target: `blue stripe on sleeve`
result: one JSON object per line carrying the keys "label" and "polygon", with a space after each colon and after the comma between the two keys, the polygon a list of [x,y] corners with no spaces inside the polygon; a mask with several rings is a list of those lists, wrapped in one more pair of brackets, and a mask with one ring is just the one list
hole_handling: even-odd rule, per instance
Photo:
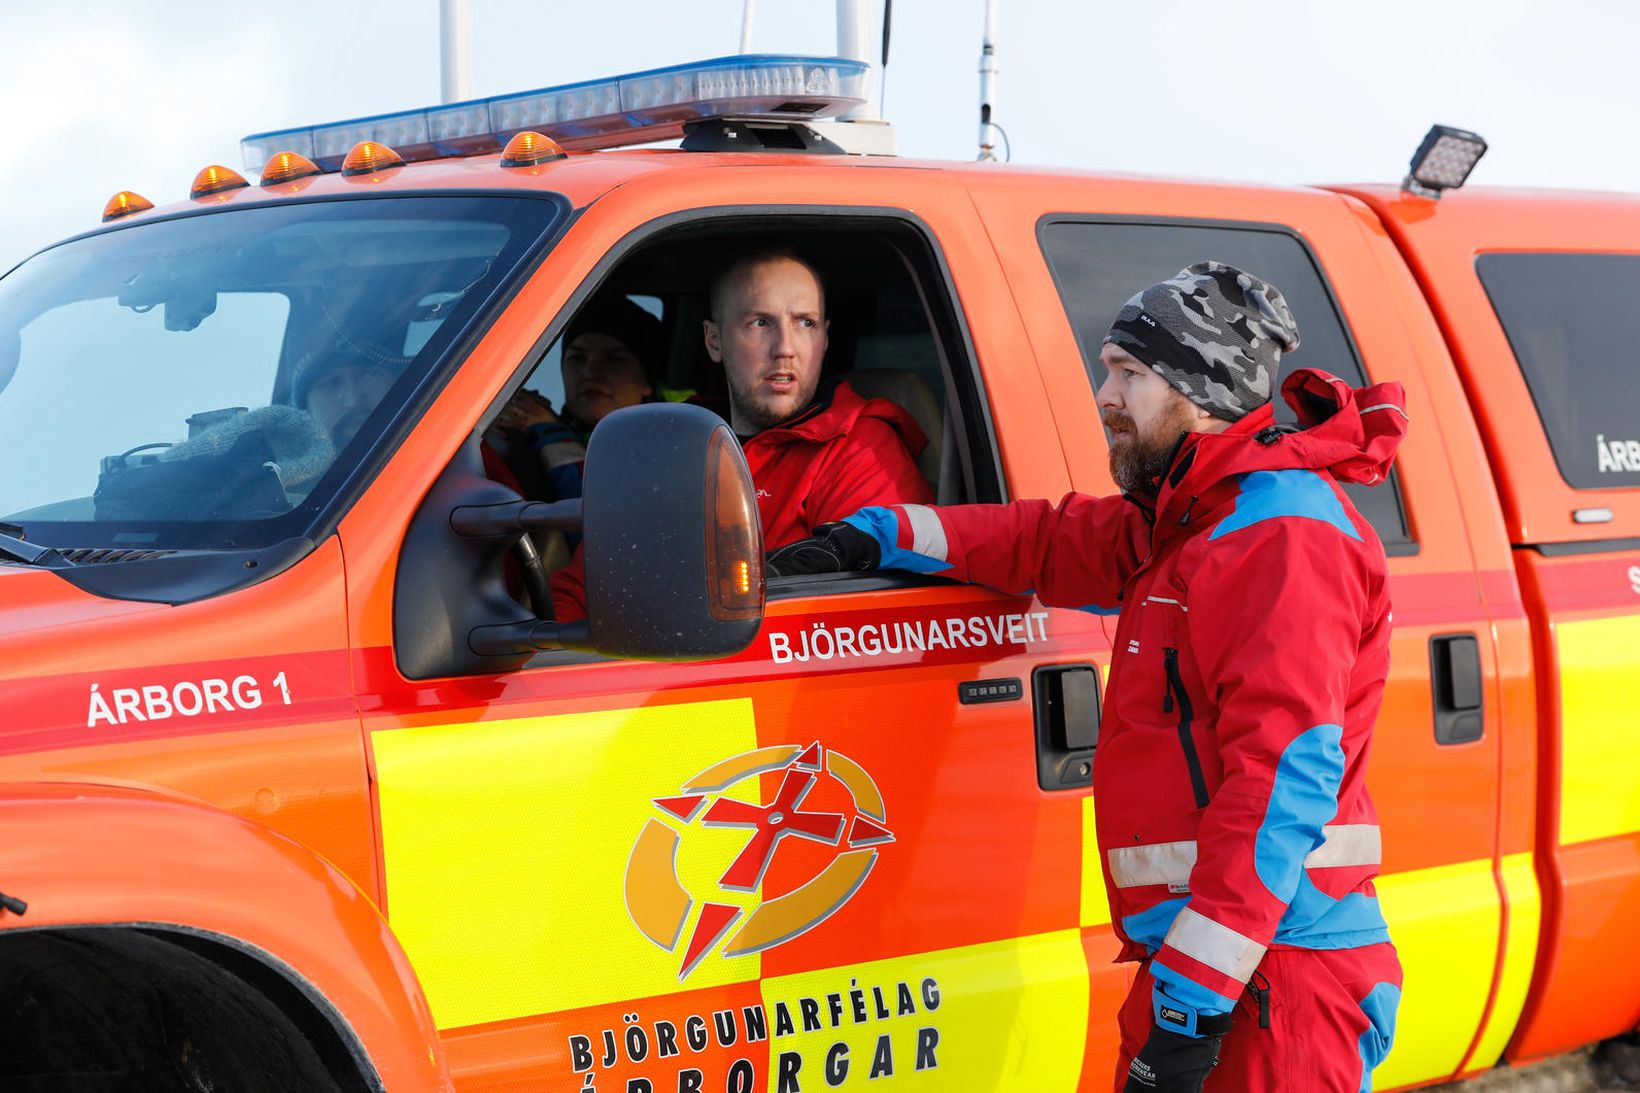
{"label": "blue stripe on sleeve", "polygon": [[[1235,1000],[1213,991],[1160,963],[1153,962],[1149,967],[1155,982],[1153,989],[1153,1010],[1171,1002],[1175,1008],[1184,1008],[1202,1015],[1213,1016],[1230,1012],[1234,1008]],[[1168,1027],[1178,1031],[1177,1025],[1169,1023]]]}
{"label": "blue stripe on sleeve", "polygon": [[1370,1023],[1358,1039],[1358,1051],[1362,1060],[1363,1070],[1358,1093],[1371,1093],[1373,1071],[1386,1057],[1393,1043],[1401,991],[1393,983],[1379,982],[1361,1002],[1360,1007]]}
{"label": "blue stripe on sleeve", "polygon": [[1303,859],[1323,841],[1322,827],[1337,815],[1337,792],[1343,776],[1344,754],[1341,746],[1342,728],[1335,723],[1314,726],[1293,739],[1281,753],[1264,818],[1255,836],[1255,866],[1260,881],[1272,896],[1284,903],[1292,899],[1303,871]]}
{"label": "blue stripe on sleeve", "polygon": [[1177,914],[1189,901],[1188,895],[1160,902],[1144,911],[1125,916],[1122,920],[1123,931],[1129,939],[1144,946],[1153,953],[1160,948]]}
{"label": "blue stripe on sleeve", "polygon": [[1388,930],[1376,897],[1353,891],[1339,900],[1320,891],[1305,871],[1303,859],[1323,841],[1322,827],[1336,816],[1338,791],[1344,770],[1341,726],[1323,723],[1296,737],[1282,753],[1264,818],[1255,837],[1255,869],[1259,879],[1272,896],[1287,904],[1271,943],[1311,949],[1339,949],[1388,941]]}
{"label": "blue stripe on sleeve", "polygon": [[880,553],[879,567],[921,573],[938,573],[951,569],[950,563],[942,559],[936,559],[897,547],[900,517],[892,508],[878,506],[864,508],[845,518],[843,522],[873,537],[878,542]]}

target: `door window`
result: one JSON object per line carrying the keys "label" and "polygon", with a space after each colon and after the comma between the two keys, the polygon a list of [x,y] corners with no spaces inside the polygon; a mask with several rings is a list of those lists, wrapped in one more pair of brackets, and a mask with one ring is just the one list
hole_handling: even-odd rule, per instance
{"label": "door window", "polygon": [[[1081,349],[1091,384],[1097,389],[1102,370],[1098,366],[1101,343],[1122,305],[1137,291],[1199,261],[1217,258],[1279,286],[1298,322],[1302,343],[1298,350],[1283,355],[1278,383],[1298,368],[1318,368],[1359,387],[1366,382],[1358,354],[1322,276],[1305,246],[1286,230],[1264,227],[1121,221],[1093,221],[1057,218],[1046,221],[1040,231],[1041,244]],[[1413,552],[1397,478],[1393,470],[1384,484],[1373,487],[1345,484],[1352,501],[1376,529],[1389,554]],[[1296,415],[1277,397],[1277,421],[1292,424]]]}
{"label": "door window", "polygon": [[1640,315],[1633,303],[1640,290],[1640,255],[1597,254],[1498,253],[1479,256],[1476,268],[1525,378],[1564,480],[1575,489],[1592,489],[1640,486],[1640,386],[1635,383],[1635,347],[1640,344]]}

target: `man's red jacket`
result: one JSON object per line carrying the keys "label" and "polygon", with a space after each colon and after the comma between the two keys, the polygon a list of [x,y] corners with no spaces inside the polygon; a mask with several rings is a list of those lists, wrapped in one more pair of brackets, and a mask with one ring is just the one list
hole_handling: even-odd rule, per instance
{"label": "man's red jacket", "polygon": [[[866,506],[931,502],[930,489],[914,461],[928,442],[909,412],[888,399],[863,399],[844,382],[795,418],[745,439],[743,447],[756,491],[766,550],[808,537],[819,524],[836,521]],[[579,549],[572,563],[552,575],[551,582],[556,620],[563,622],[585,617],[584,574]]]}
{"label": "man's red jacket", "polygon": [[866,506],[902,503],[929,503],[933,497],[915,461],[928,442],[910,414],[891,400],[859,397],[845,382],[836,386],[828,402],[816,403],[796,418],[743,440],[743,448],[757,493],[765,549],[773,549],[809,536],[819,524],[837,521]]}
{"label": "man's red jacket", "polygon": [[1044,501],[937,508],[867,509],[847,521],[878,538],[883,566],[936,573],[1018,594],[1033,590],[1044,605],[1120,612],[1093,774],[1098,836],[1113,921],[1127,960],[1151,956],[1161,1004],[1183,1004],[1203,1015],[1229,1012],[1268,947],[1347,949],[1389,940],[1372,884],[1380,863],[1379,828],[1364,782],[1368,745],[1389,665],[1390,604],[1384,551],[1371,525],[1356,511],[1338,482],[1382,483],[1407,425],[1402,389],[1394,382],[1356,391],[1322,372],[1300,371],[1282,387],[1306,429],[1282,432],[1267,405],[1220,434],[1187,433],[1153,502],[1070,494],[1056,508]]}

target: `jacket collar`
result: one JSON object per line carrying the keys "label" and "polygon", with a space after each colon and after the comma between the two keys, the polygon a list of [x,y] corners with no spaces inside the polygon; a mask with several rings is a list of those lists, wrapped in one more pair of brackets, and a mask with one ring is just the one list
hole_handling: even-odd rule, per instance
{"label": "jacket collar", "polygon": [[1157,542],[1212,510],[1232,489],[1239,476],[1261,470],[1304,469],[1324,471],[1339,481],[1375,484],[1385,479],[1408,424],[1402,386],[1393,382],[1356,389],[1321,371],[1305,369],[1293,373],[1282,385],[1282,396],[1298,417],[1298,427],[1276,425],[1272,403],[1263,405],[1220,433],[1189,433],[1182,435],[1150,508]]}
{"label": "jacket collar", "polygon": [[857,394],[845,379],[823,385],[814,401],[793,417],[742,440],[743,446],[754,444],[783,444],[793,439],[824,443],[847,435],[862,416],[882,419],[897,431],[914,459],[929,443],[913,417],[896,403],[885,399],[867,399]]}

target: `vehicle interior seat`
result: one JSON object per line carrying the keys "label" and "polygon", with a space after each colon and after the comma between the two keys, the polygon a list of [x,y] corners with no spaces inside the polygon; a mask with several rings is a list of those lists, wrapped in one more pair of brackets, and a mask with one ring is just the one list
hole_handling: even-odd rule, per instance
{"label": "vehicle interior seat", "polygon": [[929,442],[917,459],[918,467],[929,484],[937,503],[953,503],[959,496],[960,480],[954,458],[947,459],[945,454],[953,448],[948,435],[949,426],[939,400],[934,396],[927,383],[916,372],[897,368],[870,368],[848,372],[843,378],[856,393],[865,398],[882,398],[892,401],[909,412]]}

